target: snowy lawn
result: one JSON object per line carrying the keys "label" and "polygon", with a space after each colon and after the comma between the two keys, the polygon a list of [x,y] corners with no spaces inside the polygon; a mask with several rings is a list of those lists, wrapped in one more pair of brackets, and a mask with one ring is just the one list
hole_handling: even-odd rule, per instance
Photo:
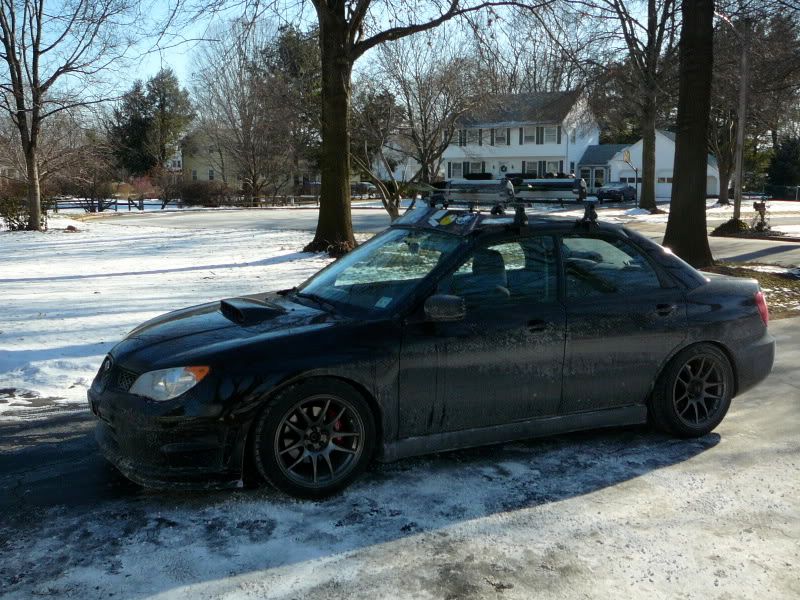
{"label": "snowy lawn", "polygon": [[[0,417],[42,404],[84,403],[88,386],[107,351],[138,323],[167,311],[220,298],[294,286],[328,263],[327,257],[300,252],[312,236],[310,232],[238,230],[174,230],[151,227],[125,227],[97,221],[84,223],[58,217],[50,220],[50,229],[47,233],[0,232],[0,408]],[[70,224],[79,228],[75,234],[63,231]]]}

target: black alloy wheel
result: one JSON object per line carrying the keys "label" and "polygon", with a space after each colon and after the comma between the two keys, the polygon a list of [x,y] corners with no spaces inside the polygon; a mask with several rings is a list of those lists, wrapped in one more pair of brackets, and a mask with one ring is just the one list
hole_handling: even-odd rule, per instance
{"label": "black alloy wheel", "polygon": [[688,426],[695,427],[701,426],[714,418],[725,395],[726,382],[720,364],[713,356],[705,355],[700,355],[693,357],[686,361],[675,379],[672,392],[674,409],[680,420]]}
{"label": "black alloy wheel", "polygon": [[699,437],[708,433],[718,426],[728,411],[734,391],[734,373],[727,356],[716,346],[709,344],[698,344],[679,353],[666,367],[655,387],[649,407],[651,419],[659,429],[680,437]]}
{"label": "black alloy wheel", "polygon": [[327,496],[343,488],[365,469],[372,457],[375,444],[375,427],[370,409],[362,397],[349,386],[337,380],[311,380],[293,387],[269,404],[257,420],[255,425],[253,446],[256,465],[262,476],[280,490],[297,497],[318,498]]}

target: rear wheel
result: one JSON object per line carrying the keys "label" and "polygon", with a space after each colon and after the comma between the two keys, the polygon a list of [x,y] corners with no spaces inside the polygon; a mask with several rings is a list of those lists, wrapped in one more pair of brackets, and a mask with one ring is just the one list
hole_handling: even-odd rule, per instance
{"label": "rear wheel", "polygon": [[321,498],[339,491],[355,479],[368,465],[374,452],[376,435],[374,420],[367,402],[350,386],[338,380],[320,379],[302,383],[290,388],[281,394],[261,412],[254,427],[253,459],[262,477],[280,490],[297,497]]}
{"label": "rear wheel", "polygon": [[733,371],[729,361],[721,350],[711,344],[699,344],[682,351],[667,366],[655,388],[651,402],[650,411],[654,424],[664,431],[680,437],[699,437],[708,433],[718,426],[728,411],[733,394],[734,380]]}

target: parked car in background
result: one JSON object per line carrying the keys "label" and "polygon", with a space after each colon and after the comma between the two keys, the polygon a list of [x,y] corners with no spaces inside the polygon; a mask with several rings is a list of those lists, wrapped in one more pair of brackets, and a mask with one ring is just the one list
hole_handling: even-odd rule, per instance
{"label": "parked car in background", "polygon": [[617,202],[626,201],[635,201],[636,197],[636,190],[633,186],[620,182],[611,182],[604,185],[596,191],[596,195],[599,201],[613,201]]}

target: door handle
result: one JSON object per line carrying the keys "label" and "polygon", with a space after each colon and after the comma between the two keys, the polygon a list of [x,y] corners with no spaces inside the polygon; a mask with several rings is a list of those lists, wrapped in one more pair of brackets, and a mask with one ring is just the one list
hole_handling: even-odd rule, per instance
{"label": "door handle", "polygon": [[662,303],[656,305],[656,313],[661,316],[667,316],[673,312],[676,308],[675,304]]}
{"label": "door handle", "polygon": [[546,330],[548,325],[546,321],[538,319],[535,319],[528,321],[527,326],[529,331],[533,333],[541,332]]}

